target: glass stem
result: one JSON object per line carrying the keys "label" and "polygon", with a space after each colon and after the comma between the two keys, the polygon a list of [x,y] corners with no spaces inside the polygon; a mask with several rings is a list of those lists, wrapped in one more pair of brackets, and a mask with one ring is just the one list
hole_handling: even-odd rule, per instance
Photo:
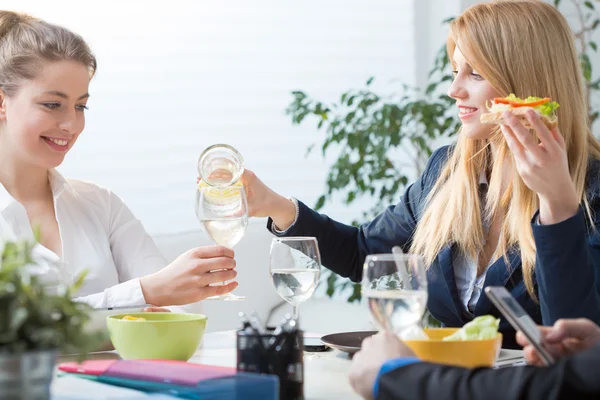
{"label": "glass stem", "polygon": [[299,317],[299,306],[297,305],[293,305],[293,317],[296,321]]}

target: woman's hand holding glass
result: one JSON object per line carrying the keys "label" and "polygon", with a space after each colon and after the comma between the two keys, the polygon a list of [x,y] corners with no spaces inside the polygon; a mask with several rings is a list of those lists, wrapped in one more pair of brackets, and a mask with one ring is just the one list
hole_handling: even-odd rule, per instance
{"label": "woman's hand holding glass", "polygon": [[158,306],[183,305],[196,302],[210,297],[229,293],[237,287],[237,282],[230,282],[225,285],[209,286],[217,283],[234,279],[237,274],[235,270],[236,264],[233,250],[220,246],[207,246],[187,251],[166,267],[155,273],[141,278],[140,283],[146,303]]}

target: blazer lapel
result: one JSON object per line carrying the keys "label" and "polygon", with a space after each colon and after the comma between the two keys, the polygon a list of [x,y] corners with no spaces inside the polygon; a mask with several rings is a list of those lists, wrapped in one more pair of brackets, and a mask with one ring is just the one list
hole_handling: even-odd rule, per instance
{"label": "blazer lapel", "polygon": [[[487,271],[484,283],[484,288],[488,286],[506,286],[511,276],[515,270],[521,267],[521,261],[519,249],[513,249],[508,252],[507,257],[509,261],[508,266],[503,257],[501,257],[493,263]],[[481,294],[474,310],[475,315],[484,315],[489,313],[493,305],[485,293],[481,293]]]}
{"label": "blazer lapel", "polygon": [[441,251],[433,265],[429,268],[428,273],[429,298],[428,307],[435,317],[442,318],[445,325],[461,325],[463,322],[462,312],[460,311],[462,308],[458,294],[452,264],[452,247],[448,246]]}

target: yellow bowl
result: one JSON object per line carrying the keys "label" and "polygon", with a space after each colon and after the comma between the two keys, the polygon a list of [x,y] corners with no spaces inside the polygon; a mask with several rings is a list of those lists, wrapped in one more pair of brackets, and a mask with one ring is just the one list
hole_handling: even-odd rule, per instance
{"label": "yellow bowl", "polygon": [[437,329],[425,329],[426,334],[429,336],[430,340],[406,340],[405,342],[415,353],[418,358],[425,361],[464,367],[468,368],[481,367],[492,367],[498,357],[502,344],[502,334],[498,333],[498,336],[492,339],[459,341],[443,341],[442,338],[451,335],[459,329],[457,328],[441,328]]}

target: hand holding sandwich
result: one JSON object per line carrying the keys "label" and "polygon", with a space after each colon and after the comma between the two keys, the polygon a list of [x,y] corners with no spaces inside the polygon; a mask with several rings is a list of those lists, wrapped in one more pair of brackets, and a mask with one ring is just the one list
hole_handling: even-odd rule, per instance
{"label": "hand holding sandwich", "polygon": [[[574,183],[570,175],[564,139],[558,129],[558,121],[553,111],[559,106],[548,99],[538,99],[527,102],[518,99],[521,103],[512,102],[495,113],[495,117],[492,122],[489,114],[483,114],[482,122],[499,124],[509,147],[513,153],[517,170],[526,185],[538,195],[540,206],[539,222],[546,225],[553,224],[566,220],[576,214],[578,209],[580,200],[576,192]],[[496,98],[490,110],[498,103]],[[534,130],[537,135],[532,135],[530,129]]]}

